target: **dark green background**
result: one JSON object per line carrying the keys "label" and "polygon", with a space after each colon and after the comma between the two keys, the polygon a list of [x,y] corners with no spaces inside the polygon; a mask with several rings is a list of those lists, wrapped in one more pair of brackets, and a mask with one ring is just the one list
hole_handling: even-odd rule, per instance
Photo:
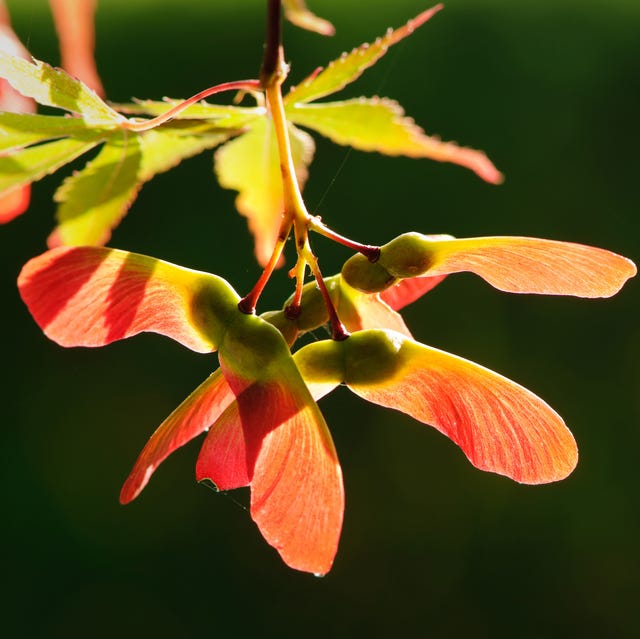
{"label": "dark green background", "polygon": [[[454,276],[405,312],[417,339],[484,364],[533,389],[561,413],[576,436],[582,456],[573,476],[558,484],[528,488],[474,469],[451,441],[406,417],[363,403],[342,389],[321,402],[339,452],[345,477],[347,508],[341,544],[332,572],[322,580],[288,569],[261,537],[241,503],[245,494],[217,495],[193,480],[199,440],[183,448],[162,466],[140,498],[126,508],[117,504],[118,491],[136,456],[155,427],[216,365],[215,356],[198,356],[159,336],[145,335],[98,350],[64,350],[43,337],[18,298],[14,280],[23,262],[45,249],[45,238],[53,224],[52,193],[62,177],[58,174],[35,185],[30,212],[0,231],[4,382],[2,391],[3,625],[10,637],[344,637],[363,636],[508,638],[638,636],[640,501],[638,494],[638,452],[640,445],[638,282],[633,281],[614,299],[597,301],[504,295],[471,275]],[[370,243],[384,242],[407,230],[463,236],[521,234],[595,244],[638,259],[638,115],[640,111],[640,4],[635,0],[449,0],[446,9],[341,95],[348,97],[378,93],[396,98],[427,132],[485,150],[507,177],[504,186],[488,186],[464,168],[346,151],[320,140],[305,195],[310,208],[338,231]],[[102,1],[97,18],[99,67],[110,99],[186,97],[211,84],[257,75],[262,47],[263,2],[258,0]],[[210,152],[147,184],[110,244],[225,276],[243,293],[258,277],[244,220],[233,211],[234,194],[220,189],[211,174]],[[293,83],[339,54],[398,25],[428,6],[418,1],[318,2],[309,4],[337,26],[332,40],[285,26],[285,43]],[[55,35],[45,0],[9,0],[17,30],[36,57],[58,63]],[[326,273],[336,272],[348,254],[319,237],[314,243]],[[284,273],[276,274],[260,311],[279,304],[291,291]]]}

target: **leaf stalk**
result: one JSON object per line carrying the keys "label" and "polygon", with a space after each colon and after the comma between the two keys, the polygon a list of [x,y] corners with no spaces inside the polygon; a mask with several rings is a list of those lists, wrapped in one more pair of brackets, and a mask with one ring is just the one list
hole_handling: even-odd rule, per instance
{"label": "leaf stalk", "polygon": [[262,86],[260,80],[241,80],[220,84],[206,89],[183,101],[159,116],[146,120],[133,119],[125,120],[120,126],[128,131],[143,132],[152,129],[172,119],[191,105],[215,94],[227,91],[260,91]]}

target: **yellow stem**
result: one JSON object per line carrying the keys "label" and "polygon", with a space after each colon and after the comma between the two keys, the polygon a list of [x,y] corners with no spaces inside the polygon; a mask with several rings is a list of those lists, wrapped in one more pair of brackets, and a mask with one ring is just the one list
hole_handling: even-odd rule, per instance
{"label": "yellow stem", "polygon": [[295,227],[298,249],[302,248],[308,233],[308,227],[311,216],[307,211],[300,190],[296,175],[292,154],[291,146],[282,96],[281,86],[286,76],[286,66],[283,61],[281,52],[280,57],[280,71],[274,76],[272,81],[265,88],[266,98],[274,128],[279,154],[282,179],[284,206],[284,216],[292,221]]}
{"label": "yellow stem", "polygon": [[288,313],[292,316],[299,312],[299,305],[306,266],[308,264],[316,280],[328,310],[332,328],[332,337],[336,340],[344,340],[350,335],[340,320],[333,304],[319,268],[318,261],[311,248],[309,241],[309,230],[313,223],[313,219],[306,209],[300,190],[295,171],[281,88],[288,69],[283,58],[282,48],[280,47],[276,71],[266,76],[264,88],[278,146],[281,173],[282,177],[284,212],[284,223],[294,227],[298,260],[295,267],[296,291],[293,302],[288,308]]}
{"label": "yellow stem", "polygon": [[315,260],[308,241],[308,235],[311,216],[308,212],[301,194],[296,174],[281,88],[287,73],[287,67],[283,59],[282,49],[279,49],[278,70],[269,77],[264,89],[278,147],[283,193],[284,221],[294,228],[296,247],[298,257],[294,271],[296,279],[296,292],[292,303],[288,309],[291,314],[298,314],[306,266]]}
{"label": "yellow stem", "polygon": [[301,301],[304,283],[304,277],[307,264],[307,259],[299,254],[295,266],[289,273],[290,277],[295,277],[296,281],[296,289],[291,304],[289,304],[285,310],[286,314],[290,319],[294,319],[299,316],[301,309]]}

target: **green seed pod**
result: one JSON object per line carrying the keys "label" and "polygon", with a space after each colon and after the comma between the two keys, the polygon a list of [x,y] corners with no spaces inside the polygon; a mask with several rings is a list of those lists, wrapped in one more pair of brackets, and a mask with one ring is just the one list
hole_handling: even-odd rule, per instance
{"label": "green seed pod", "polygon": [[299,371],[307,383],[315,385],[327,385],[327,392],[344,381],[344,351],[345,343],[352,338],[343,341],[323,340],[311,343],[298,350],[293,356]]}
{"label": "green seed pod", "polygon": [[396,276],[390,273],[388,269],[379,260],[374,263],[370,262],[363,254],[356,254],[347,260],[343,266],[341,274],[345,281],[352,287],[364,293],[374,293],[382,291],[394,284],[397,280]]}
{"label": "green seed pod", "polygon": [[393,331],[374,329],[359,331],[351,334],[348,339],[341,341],[324,340],[307,345],[295,353],[294,358],[302,375],[313,390],[315,398],[321,396],[339,384],[344,383],[355,386],[371,386],[380,385],[394,377],[403,363],[399,353],[407,338]]}
{"label": "green seed pod", "polygon": [[[329,321],[328,311],[322,295],[315,281],[304,285],[301,301],[300,313],[296,320],[298,328],[301,332],[305,332],[313,330],[325,324]],[[327,279],[324,284],[329,284]]]}
{"label": "green seed pod", "polygon": [[401,363],[398,354],[406,338],[398,333],[392,331],[380,329],[372,329],[353,333],[344,343],[345,353],[345,382],[349,385],[368,385],[381,383],[390,379],[395,375]]}
{"label": "green seed pod", "polygon": [[288,345],[292,346],[295,342],[299,334],[299,332],[296,321],[287,317],[283,310],[276,311],[268,311],[260,315],[261,318],[276,327],[280,331]]}
{"label": "green seed pod", "polygon": [[419,276],[425,274],[433,264],[432,241],[425,235],[413,232],[403,234],[381,247],[379,262],[387,271],[397,278],[407,278]]}
{"label": "green seed pod", "polygon": [[281,334],[273,325],[254,315],[249,315],[237,310],[236,314],[226,331],[219,345],[219,353],[236,375],[249,380],[267,380],[278,376],[278,369],[284,358],[290,357],[290,351]]}
{"label": "green seed pod", "polygon": [[192,285],[194,290],[189,309],[190,318],[194,325],[215,344],[219,344],[228,326],[238,312],[239,297],[232,287],[223,279],[215,275],[203,274],[199,279],[196,285]]}
{"label": "green seed pod", "polygon": [[[289,297],[283,306],[283,311],[294,324],[300,332],[306,332],[314,330],[325,324],[329,321],[329,314],[323,297],[315,281],[306,284],[303,288],[299,313],[296,317],[290,315],[289,307],[292,303],[293,295]],[[325,279],[325,284],[332,298],[334,298],[337,287],[337,276],[333,276]]]}

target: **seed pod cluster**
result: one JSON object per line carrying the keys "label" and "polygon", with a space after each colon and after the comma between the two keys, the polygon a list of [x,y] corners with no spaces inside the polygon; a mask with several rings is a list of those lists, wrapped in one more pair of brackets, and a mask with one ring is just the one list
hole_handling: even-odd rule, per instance
{"label": "seed pod cluster", "polygon": [[398,280],[425,275],[434,264],[434,244],[443,239],[448,240],[452,237],[447,235],[437,236],[428,236],[415,232],[411,232],[400,235],[381,247],[379,259],[374,264],[361,254],[355,255],[346,262],[342,270],[342,275],[347,283],[357,290],[368,293],[380,292],[395,284]]}

